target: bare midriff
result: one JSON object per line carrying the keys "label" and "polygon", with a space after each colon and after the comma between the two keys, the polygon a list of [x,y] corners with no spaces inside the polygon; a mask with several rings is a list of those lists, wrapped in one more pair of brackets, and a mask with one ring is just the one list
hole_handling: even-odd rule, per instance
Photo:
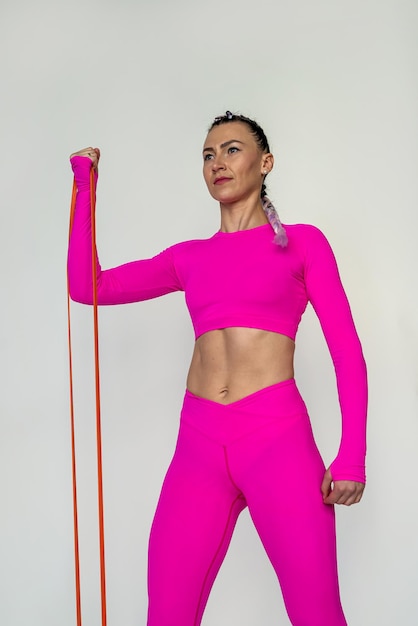
{"label": "bare midriff", "polygon": [[285,335],[258,329],[234,327],[207,332],[197,339],[187,380],[187,387],[189,391],[200,397],[224,404],[234,402],[261,389],[294,377],[293,361],[295,346],[294,341]]}

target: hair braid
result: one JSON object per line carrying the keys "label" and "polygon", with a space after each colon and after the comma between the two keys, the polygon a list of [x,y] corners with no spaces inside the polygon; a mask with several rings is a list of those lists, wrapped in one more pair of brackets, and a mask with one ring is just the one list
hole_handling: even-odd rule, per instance
{"label": "hair braid", "polygon": [[276,209],[269,198],[265,194],[261,196],[262,206],[267,218],[275,233],[274,242],[278,245],[282,247],[286,247],[288,243],[288,238],[285,230],[280,220]]}

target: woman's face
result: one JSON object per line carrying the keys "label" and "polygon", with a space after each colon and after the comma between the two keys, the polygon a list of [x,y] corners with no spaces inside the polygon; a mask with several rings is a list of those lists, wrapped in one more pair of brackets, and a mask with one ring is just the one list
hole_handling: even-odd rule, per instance
{"label": "woman's face", "polygon": [[247,125],[238,121],[223,124],[216,126],[208,133],[203,150],[203,174],[210,194],[218,201],[226,204],[248,199],[255,194],[259,195],[265,172],[269,172],[273,165],[273,156],[269,153],[263,153],[257,144],[254,136]]}

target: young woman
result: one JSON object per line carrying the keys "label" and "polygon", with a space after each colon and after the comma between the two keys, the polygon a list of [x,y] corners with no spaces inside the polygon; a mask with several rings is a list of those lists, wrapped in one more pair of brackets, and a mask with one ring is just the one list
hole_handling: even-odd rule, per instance
{"label": "young woman", "polygon": [[[229,112],[213,121],[203,148],[203,175],[211,196],[220,203],[221,229],[208,239],[187,241],[172,246],[150,259],[135,261],[103,272],[97,260],[98,304],[118,304],[154,298],[176,290],[184,290],[196,337],[182,412],[176,449],[163,485],[151,531],[149,549],[149,599],[148,626],[199,626],[213,582],[225,556],[239,512],[247,507],[279,580],[289,617],[293,626],[345,626],[346,622],[340,602],[336,560],[334,504],[350,505],[361,500],[365,481],[365,432],[367,397],[366,369],[360,344],[331,249],[323,234],[312,225],[282,225],[265,192],[264,180],[275,164],[265,134],[255,121]],[[342,436],[339,452],[326,470],[315,443],[307,411],[293,378],[294,341],[299,322],[309,300],[318,315],[335,367],[342,418]],[[70,156],[78,190],[74,223],[69,247],[68,268],[71,298],[79,302],[92,304],[91,240],[89,194],[90,168],[98,169],[99,149],[87,148]]]}

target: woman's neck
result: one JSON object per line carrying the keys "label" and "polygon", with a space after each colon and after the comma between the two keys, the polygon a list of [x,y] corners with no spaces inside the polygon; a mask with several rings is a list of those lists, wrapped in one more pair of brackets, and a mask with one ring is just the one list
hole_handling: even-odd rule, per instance
{"label": "woman's neck", "polygon": [[232,232],[249,229],[266,224],[268,220],[262,206],[260,197],[250,202],[247,200],[229,204],[220,203],[221,219],[221,225],[220,230],[223,232]]}

